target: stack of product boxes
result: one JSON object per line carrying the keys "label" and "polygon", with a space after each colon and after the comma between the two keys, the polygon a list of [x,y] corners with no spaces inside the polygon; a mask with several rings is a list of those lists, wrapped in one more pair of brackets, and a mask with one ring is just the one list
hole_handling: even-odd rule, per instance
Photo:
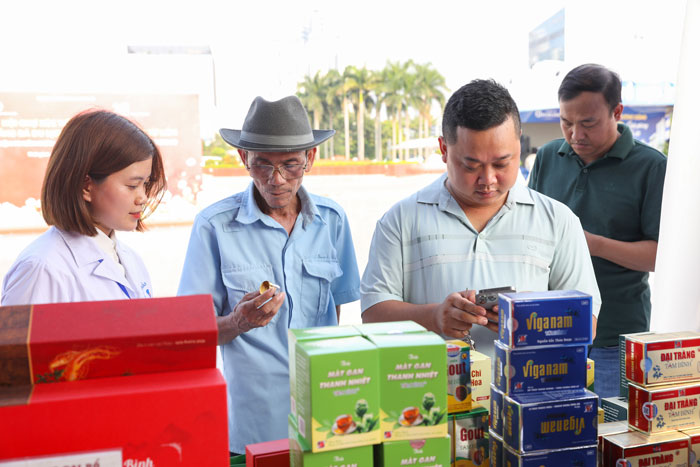
{"label": "stack of product boxes", "polygon": [[491,386],[491,423],[489,431],[491,465],[528,466],[596,466],[597,452],[598,397],[587,389],[587,346],[592,342],[592,308],[590,296],[576,291],[549,291],[549,292],[501,294],[499,298],[499,340],[495,343],[494,382]]}
{"label": "stack of product boxes", "polygon": [[604,435],[602,449],[603,465],[697,465],[700,442],[700,339],[700,333],[687,331],[671,333],[648,333],[628,334],[624,336],[625,352],[625,375],[628,391],[628,403],[627,420],[630,432]]}
{"label": "stack of product boxes", "polygon": [[0,307],[0,464],[21,465],[69,465],[179,466],[227,465],[229,459],[226,410],[226,385],[216,365],[217,326],[210,295],[182,297]]}
{"label": "stack of product boxes", "polygon": [[376,466],[415,465],[448,467],[450,441],[447,428],[446,367],[445,341],[437,335],[412,322],[394,322],[335,327],[289,330],[291,412],[289,420],[291,466],[330,466],[341,465]]}
{"label": "stack of product boxes", "polygon": [[450,436],[452,440],[451,455],[451,465],[455,467],[483,467],[489,465],[488,432],[491,371],[490,358],[470,348],[469,344],[459,340],[448,340],[447,345],[447,355],[448,381],[447,392]]}

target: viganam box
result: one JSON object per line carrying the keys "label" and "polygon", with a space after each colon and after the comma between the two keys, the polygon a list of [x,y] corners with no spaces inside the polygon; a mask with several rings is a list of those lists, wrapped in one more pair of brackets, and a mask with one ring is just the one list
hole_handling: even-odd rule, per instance
{"label": "viganam box", "polygon": [[596,446],[589,446],[585,447],[534,452],[532,453],[519,453],[511,449],[506,445],[504,448],[504,465],[511,467],[540,467],[544,466],[569,467],[595,467],[597,464],[597,450]]}
{"label": "viganam box", "polygon": [[554,291],[507,293],[499,295],[499,341],[512,348],[523,348],[556,345],[587,345],[592,343],[592,296],[573,290],[568,291]]}
{"label": "viganam box", "polygon": [[511,349],[496,340],[494,351],[494,385],[505,394],[521,394],[542,391],[585,388],[586,382],[586,346],[546,347],[534,349]]}
{"label": "viganam box", "polygon": [[700,333],[692,331],[684,331],[671,333],[646,333],[627,335],[625,343],[626,347],[626,376],[629,381],[642,385],[662,384],[700,380]]}
{"label": "viganam box", "polygon": [[597,395],[585,389],[573,391],[555,391],[509,396],[504,397],[504,417],[503,438],[505,443],[517,452],[528,452],[541,450],[588,446],[597,444],[597,409],[598,399]]}

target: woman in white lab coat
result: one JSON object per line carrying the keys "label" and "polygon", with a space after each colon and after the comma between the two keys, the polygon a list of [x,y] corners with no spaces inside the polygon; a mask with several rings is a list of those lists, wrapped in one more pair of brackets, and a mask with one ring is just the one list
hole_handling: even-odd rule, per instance
{"label": "woman in white lab coat", "polygon": [[115,231],[144,230],[143,219],[156,208],[166,188],[162,157],[153,140],[135,124],[121,116],[104,110],[91,110],[76,115],[66,124],[54,146],[48,163],[41,194],[42,215],[50,228],[22,251],[4,278],[2,286],[2,306],[11,305],[144,298],[152,296],[151,280],[143,262],[136,253],[116,238]]}

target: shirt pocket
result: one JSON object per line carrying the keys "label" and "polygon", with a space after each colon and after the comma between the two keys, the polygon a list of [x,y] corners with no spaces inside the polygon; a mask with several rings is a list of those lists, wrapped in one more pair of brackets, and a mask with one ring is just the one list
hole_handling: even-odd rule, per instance
{"label": "shirt pocket", "polygon": [[[227,298],[229,306],[229,313],[238,304],[245,294],[258,290],[262,282],[266,280],[274,282],[274,278],[271,265],[261,265],[259,266],[231,269],[222,270],[222,276],[223,282],[227,290]],[[279,311],[275,316],[272,321],[275,321],[279,315]]]}
{"label": "shirt pocket", "polygon": [[330,298],[330,287],[332,282],[342,274],[338,261],[334,259],[303,259],[303,268],[301,294],[301,315],[309,322],[305,324],[311,325],[315,324],[322,316],[327,311]]}

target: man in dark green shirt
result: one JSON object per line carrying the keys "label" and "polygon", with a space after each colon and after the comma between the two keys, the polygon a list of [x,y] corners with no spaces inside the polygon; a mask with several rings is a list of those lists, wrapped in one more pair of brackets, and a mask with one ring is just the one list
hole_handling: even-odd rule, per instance
{"label": "man in dark green shirt", "polygon": [[586,64],[575,68],[565,76],[558,91],[561,126],[565,138],[549,142],[538,151],[529,182],[529,187],[568,205],[579,218],[584,229],[602,299],[596,336],[590,356],[595,362],[595,389],[601,397],[618,396],[620,377],[618,339],[619,334],[648,331],[651,308],[648,274],[655,266],[666,158],[662,153],[634,139],[630,128],[619,122],[622,112],[620,79],[617,74],[599,65]]}

